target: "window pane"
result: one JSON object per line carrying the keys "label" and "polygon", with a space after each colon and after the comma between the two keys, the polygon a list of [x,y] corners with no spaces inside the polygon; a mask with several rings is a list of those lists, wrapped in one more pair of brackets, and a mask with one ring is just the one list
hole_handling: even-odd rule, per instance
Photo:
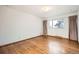
{"label": "window pane", "polygon": [[53,20],[53,28],[64,28],[64,21],[62,20]]}

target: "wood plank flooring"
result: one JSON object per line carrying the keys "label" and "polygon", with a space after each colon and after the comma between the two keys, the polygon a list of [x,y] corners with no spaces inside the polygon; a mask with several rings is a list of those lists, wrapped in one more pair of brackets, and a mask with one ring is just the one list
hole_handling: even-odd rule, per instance
{"label": "wood plank flooring", "polygon": [[34,38],[28,40],[24,40],[24,41],[9,45],[2,47],[0,47],[0,54],[78,54],[79,52],[79,44],[77,42],[68,40],[67,39],[63,39],[54,37],[49,37],[51,36],[45,37],[42,36]]}

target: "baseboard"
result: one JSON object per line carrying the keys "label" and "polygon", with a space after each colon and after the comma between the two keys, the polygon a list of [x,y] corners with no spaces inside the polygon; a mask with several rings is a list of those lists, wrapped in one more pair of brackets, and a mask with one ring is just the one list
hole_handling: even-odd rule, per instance
{"label": "baseboard", "polygon": [[27,40],[39,37],[43,36],[44,35],[41,35],[33,37],[26,39],[24,39],[20,41],[14,42],[8,44],[2,45],[0,47],[4,47],[7,46],[14,44],[25,41],[26,40]]}
{"label": "baseboard", "polygon": [[79,41],[71,40],[68,38],[63,37],[59,36],[55,36],[49,35],[40,35],[38,36],[37,36],[26,39],[19,41],[7,44],[0,46],[1,47],[3,47],[14,44],[25,41],[26,40],[27,40],[39,37],[43,36],[44,37],[54,37],[60,39],[66,39],[72,41],[78,42]]}
{"label": "baseboard", "polygon": [[48,35],[48,36],[57,38],[62,39],[68,39],[69,41],[69,38],[67,38],[60,36],[56,36]]}
{"label": "baseboard", "polygon": [[50,37],[54,37],[60,39],[66,39],[72,41],[74,41],[78,43],[78,41],[72,40],[71,39],[60,36],[56,36],[48,35]]}

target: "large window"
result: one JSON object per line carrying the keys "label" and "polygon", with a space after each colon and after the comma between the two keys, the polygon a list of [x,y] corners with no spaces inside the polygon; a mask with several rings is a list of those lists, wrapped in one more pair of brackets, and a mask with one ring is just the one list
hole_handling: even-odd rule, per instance
{"label": "large window", "polygon": [[64,28],[64,21],[62,20],[50,20],[49,25],[50,27],[55,28]]}

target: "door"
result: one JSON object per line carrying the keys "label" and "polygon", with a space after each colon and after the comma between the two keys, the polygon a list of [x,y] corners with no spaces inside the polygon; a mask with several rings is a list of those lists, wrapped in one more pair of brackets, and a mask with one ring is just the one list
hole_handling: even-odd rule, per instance
{"label": "door", "polygon": [[78,41],[78,33],[77,29],[78,31],[77,26],[77,16],[76,15],[74,16],[70,16],[69,19],[69,39],[72,40]]}

